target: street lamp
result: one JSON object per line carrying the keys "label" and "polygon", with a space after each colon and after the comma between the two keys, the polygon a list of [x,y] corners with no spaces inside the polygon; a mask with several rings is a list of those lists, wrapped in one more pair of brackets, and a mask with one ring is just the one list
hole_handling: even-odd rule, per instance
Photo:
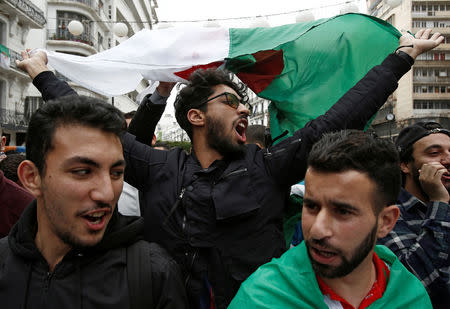
{"label": "street lamp", "polygon": [[76,36],[80,35],[84,30],[83,24],[79,21],[77,20],[74,20],[70,21],[67,28],[70,33]]}
{"label": "street lamp", "polygon": [[[73,20],[69,22],[68,27],[68,31],[72,34],[76,36],[77,36],[83,33],[84,29],[83,25],[80,21],[76,20]],[[116,36],[121,37],[125,37],[128,33],[128,28],[126,24],[121,22],[116,22],[113,27],[113,32]]]}
{"label": "street lamp", "polygon": [[385,118],[389,123],[389,138],[392,139],[392,123],[393,123],[395,119],[395,115],[392,113],[388,113]]}

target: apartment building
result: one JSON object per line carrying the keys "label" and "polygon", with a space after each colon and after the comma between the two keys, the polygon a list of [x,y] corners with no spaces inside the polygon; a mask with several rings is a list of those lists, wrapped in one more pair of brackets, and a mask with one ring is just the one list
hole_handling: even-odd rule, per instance
{"label": "apartment building", "polygon": [[[0,120],[9,140],[9,145],[19,145],[23,143],[28,122],[31,115],[43,102],[41,96],[31,83],[27,75],[16,68],[14,60],[20,56],[19,52],[27,47],[38,48],[81,56],[88,56],[112,48],[142,29],[152,29],[152,25],[158,20],[155,9],[157,4],[156,0],[134,0],[130,1],[112,0],[31,0],[1,0],[0,5],[0,47],[3,54],[4,64],[0,66],[0,105],[1,109]],[[144,80],[135,91],[126,95],[111,98],[100,95],[84,88],[66,79],[73,88],[80,94],[101,98],[110,102],[121,110],[126,112],[137,109],[136,99],[137,93],[149,85]],[[68,30],[70,21],[79,21],[83,27],[82,33],[75,35]],[[119,23],[126,24],[125,32],[119,36],[116,28]],[[65,78],[56,72],[61,79]]]}
{"label": "apartment building", "polygon": [[15,60],[20,58],[20,51],[24,50],[28,35],[32,29],[44,29],[47,22],[44,11],[39,8],[37,4],[27,0],[2,0],[0,3],[0,122],[2,126],[4,134],[7,138],[7,142],[14,145],[23,143],[25,139],[25,134],[30,114],[29,106],[25,105],[26,92],[30,82],[28,75],[24,73],[16,67]]}
{"label": "apartment building", "polygon": [[448,128],[450,124],[449,116],[450,108],[450,1],[437,0],[433,1],[417,0],[402,0],[398,6],[393,7],[388,4],[396,1],[367,0],[368,14],[375,16],[387,21],[400,30],[410,30],[413,34],[422,28],[432,28],[433,33],[438,32],[444,36],[445,40],[439,47],[418,57],[412,69],[400,80],[398,89],[390,97],[377,116],[372,125],[374,129],[380,136],[389,137],[395,137],[401,129],[418,121],[436,121]]}

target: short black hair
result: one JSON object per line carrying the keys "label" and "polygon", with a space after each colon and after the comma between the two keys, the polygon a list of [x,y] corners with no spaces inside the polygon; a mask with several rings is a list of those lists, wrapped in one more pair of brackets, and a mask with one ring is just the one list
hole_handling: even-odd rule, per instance
{"label": "short black hair", "polygon": [[374,212],[378,214],[384,207],[395,204],[400,190],[401,182],[398,154],[394,145],[390,140],[378,138],[375,134],[365,133],[361,131],[353,130],[345,130],[338,132],[325,134],[313,147],[308,158],[308,167],[320,172],[344,172],[350,170],[355,170],[365,174],[376,184],[376,190],[374,198],[375,206]]}
{"label": "short black hair", "polygon": [[249,125],[247,128],[246,133],[247,143],[249,144],[253,144],[258,143],[264,147],[268,147],[265,143],[266,137],[265,138],[266,132],[266,127],[262,125]]}
{"label": "short black hair", "polygon": [[6,158],[1,161],[0,162],[0,168],[3,172],[5,177],[17,183],[18,181],[17,169],[21,162],[26,159],[24,154],[22,153],[14,153],[10,154],[11,153],[7,154]]}
{"label": "short black hair", "polygon": [[182,129],[186,131],[186,132],[192,141],[192,127],[187,118],[187,114],[190,109],[197,108],[203,111],[207,111],[207,104],[203,104],[213,92],[213,87],[219,85],[225,85],[231,88],[242,98],[242,102],[245,103],[248,101],[248,97],[246,93],[247,87],[241,82],[237,83],[232,80],[232,74],[224,70],[207,69],[207,70],[200,69],[193,72],[189,78],[189,82],[185,87],[180,90],[174,103],[175,115],[178,123]]}
{"label": "short black hair", "polygon": [[53,146],[53,137],[56,129],[61,126],[66,125],[80,125],[99,129],[105,132],[116,134],[122,141],[122,137],[126,130],[126,123],[122,112],[113,106],[99,99],[83,96],[72,95],[58,98],[45,104],[36,111],[32,116],[29,123],[26,140],[26,158],[34,163],[42,176],[45,169],[45,161],[47,153]]}

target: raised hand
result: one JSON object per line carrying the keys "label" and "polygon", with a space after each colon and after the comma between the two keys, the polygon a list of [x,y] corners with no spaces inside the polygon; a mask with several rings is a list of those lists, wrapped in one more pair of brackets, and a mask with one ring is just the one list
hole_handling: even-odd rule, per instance
{"label": "raised hand", "polygon": [[419,171],[420,174],[419,179],[423,190],[428,196],[430,201],[440,201],[448,203],[450,198],[449,193],[442,182],[442,178],[443,174],[448,173],[447,168],[438,162],[424,163]]}
{"label": "raised hand", "polygon": [[174,82],[164,82],[160,81],[158,86],[157,89],[158,93],[162,96],[165,97],[169,97],[170,95],[171,90],[172,90],[176,83]]}
{"label": "raised hand", "polygon": [[44,71],[48,71],[47,62],[48,64],[47,54],[43,51],[38,51],[34,50],[26,49],[26,51],[22,51],[21,54],[23,60],[16,60],[17,67],[28,73],[32,80],[40,73]]}
{"label": "raised hand", "polygon": [[410,55],[414,60],[419,55],[428,51],[438,46],[444,41],[444,37],[439,33],[435,33],[430,37],[432,29],[420,29],[415,36],[411,35],[410,33],[406,33],[401,36],[399,40],[399,46],[408,46],[398,49]]}

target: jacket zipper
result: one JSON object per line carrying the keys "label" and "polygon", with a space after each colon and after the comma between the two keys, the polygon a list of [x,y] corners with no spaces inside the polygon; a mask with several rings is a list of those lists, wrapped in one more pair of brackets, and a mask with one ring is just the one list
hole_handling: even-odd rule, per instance
{"label": "jacket zipper", "polygon": [[215,184],[221,180],[222,180],[228,177],[242,172],[245,172],[249,169],[245,168],[241,168],[243,169],[236,170],[229,173],[220,177],[218,180],[213,182],[213,184]]}
{"label": "jacket zipper", "polygon": [[163,224],[166,225],[169,219],[177,208],[178,208],[179,204],[180,204],[185,192],[186,188],[184,187],[183,187],[176,201],[170,210],[166,218],[165,219]]}

